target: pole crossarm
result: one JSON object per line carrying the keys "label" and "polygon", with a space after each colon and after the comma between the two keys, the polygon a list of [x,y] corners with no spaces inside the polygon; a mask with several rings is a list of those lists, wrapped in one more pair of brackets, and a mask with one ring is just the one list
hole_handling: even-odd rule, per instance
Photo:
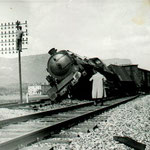
{"label": "pole crossarm", "polygon": [[[0,43],[8,43],[15,42],[17,41],[1,41]],[[29,40],[27,40],[22,40],[22,42],[25,42]]]}
{"label": "pole crossarm", "polygon": [[[2,33],[2,30],[0,36],[11,35],[12,34],[16,34],[16,32],[8,33]],[[24,31],[22,32],[28,34],[28,32],[26,31]]]}
{"label": "pole crossarm", "polygon": [[19,53],[17,52],[18,50],[17,46],[19,46],[15,43],[18,43],[19,45],[17,37],[18,33],[16,32],[18,32],[18,28],[22,27],[23,25],[23,29],[21,30],[22,34],[21,39],[20,38],[21,43],[20,46],[22,47],[22,51],[23,50],[27,49],[28,45],[28,31],[27,26],[28,28],[27,22],[28,21],[26,21],[22,23],[19,21],[15,21],[17,22],[7,23],[1,23],[0,26],[0,53],[4,55],[9,54],[9,55],[12,54]]}
{"label": "pole crossarm", "polygon": [[[0,27],[7,27],[12,26],[16,26],[16,23],[18,22],[13,23],[15,22],[9,23],[11,22],[7,23],[2,23],[1,22]],[[19,20],[20,24],[18,25],[27,25],[27,21],[26,21],[23,23],[22,24]]]}
{"label": "pole crossarm", "polygon": [[[18,50],[16,49],[11,49],[7,50],[3,49],[5,50],[0,50],[1,51],[3,52],[4,51],[10,52]],[[23,50],[27,50],[29,48],[22,48]]]}

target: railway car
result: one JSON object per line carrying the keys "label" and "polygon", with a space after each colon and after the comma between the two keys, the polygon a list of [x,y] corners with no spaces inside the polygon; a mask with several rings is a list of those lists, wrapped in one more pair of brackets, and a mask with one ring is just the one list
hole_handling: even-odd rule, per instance
{"label": "railway car", "polygon": [[140,86],[140,91],[144,93],[150,93],[150,71],[143,69],[139,68],[139,72]]}
{"label": "railway car", "polygon": [[133,81],[134,81],[137,88],[139,88],[141,84],[141,79],[140,78],[138,65],[124,65],[121,67],[125,68],[125,69],[132,80]]}
{"label": "railway car", "polygon": [[141,92],[148,93],[150,92],[150,71],[144,69],[138,68],[138,65],[125,65],[122,67],[124,67],[131,78],[135,83],[137,91],[137,92]]}
{"label": "railway car", "polygon": [[109,65],[108,68],[116,75],[118,79],[117,83],[119,84],[118,86],[119,90],[118,90],[120,95],[133,95],[137,93],[138,82],[137,85],[135,81],[139,81],[137,80],[136,79],[136,75],[133,75],[135,72],[136,74],[135,69],[135,68],[133,69],[132,65],[125,66],[113,65]]}

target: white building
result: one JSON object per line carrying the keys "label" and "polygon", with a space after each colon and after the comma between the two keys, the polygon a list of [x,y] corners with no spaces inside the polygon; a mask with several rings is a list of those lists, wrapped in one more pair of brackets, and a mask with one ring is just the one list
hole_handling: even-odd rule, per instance
{"label": "white building", "polygon": [[31,85],[33,86],[28,86],[28,94],[31,95],[46,95],[48,90],[50,89],[50,85]]}

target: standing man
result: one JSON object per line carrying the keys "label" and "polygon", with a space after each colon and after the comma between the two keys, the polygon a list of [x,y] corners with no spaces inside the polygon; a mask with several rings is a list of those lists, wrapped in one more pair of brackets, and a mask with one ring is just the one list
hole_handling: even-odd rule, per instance
{"label": "standing man", "polygon": [[16,32],[16,48],[18,51],[22,51],[22,40],[23,34],[22,27],[20,26],[18,26],[18,30]]}
{"label": "standing man", "polygon": [[103,75],[98,72],[94,74],[90,79],[91,82],[93,79],[92,92],[92,97],[95,101],[94,102],[95,106],[97,104],[97,100],[100,100],[101,101],[101,105],[103,105],[103,98],[106,97],[106,92],[104,86],[104,82],[106,79]]}

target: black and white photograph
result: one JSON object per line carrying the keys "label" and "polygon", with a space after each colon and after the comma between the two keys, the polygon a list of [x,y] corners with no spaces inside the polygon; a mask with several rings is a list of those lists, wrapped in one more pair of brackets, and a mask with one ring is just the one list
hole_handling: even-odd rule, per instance
{"label": "black and white photograph", "polygon": [[0,0],[0,150],[150,150],[150,0],[64,0]]}

